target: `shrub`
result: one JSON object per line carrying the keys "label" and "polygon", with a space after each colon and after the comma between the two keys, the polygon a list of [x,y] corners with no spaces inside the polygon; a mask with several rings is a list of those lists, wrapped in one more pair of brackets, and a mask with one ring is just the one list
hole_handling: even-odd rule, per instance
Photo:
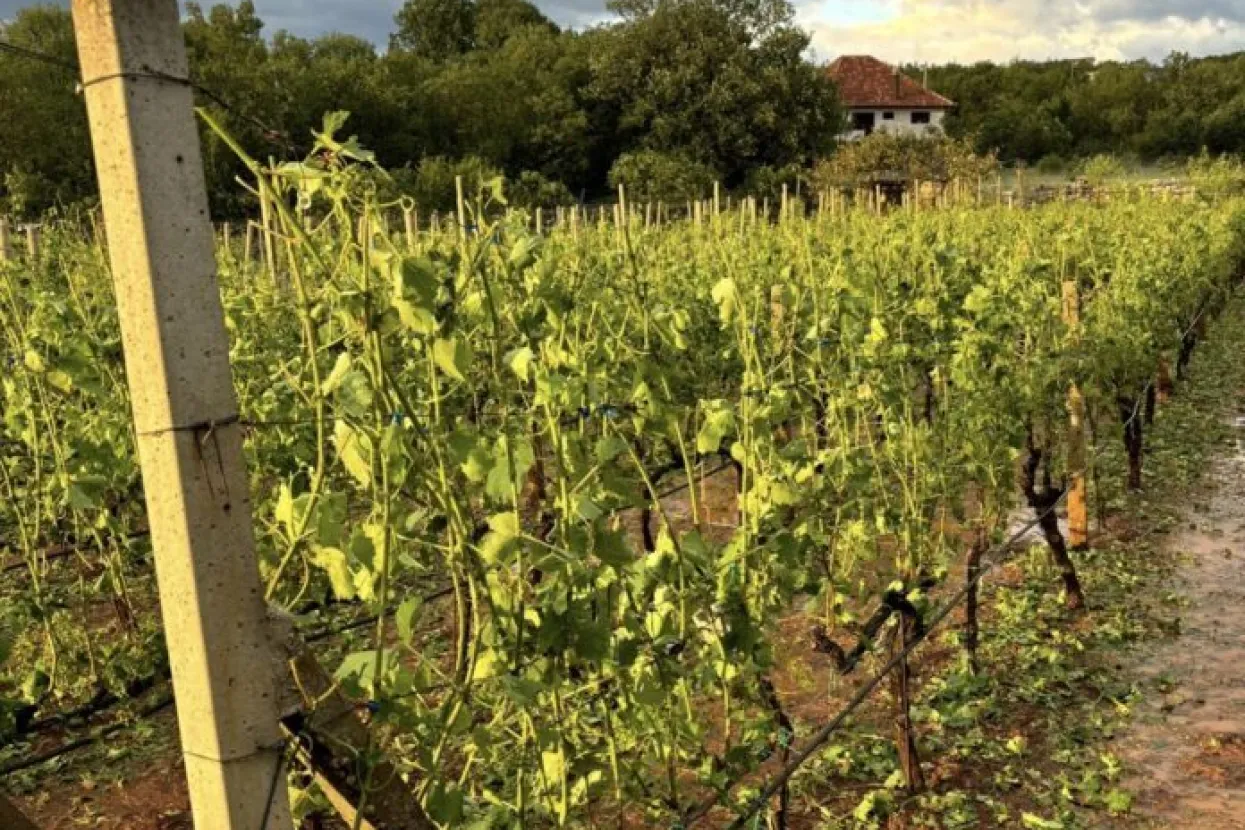
{"label": "shrub", "polygon": [[1125,166],[1121,160],[1114,156],[1106,154],[1100,154],[1085,160],[1079,167],[1079,175],[1093,185],[1099,186],[1110,180],[1122,178],[1126,172]]}
{"label": "shrub", "polygon": [[456,206],[455,178],[462,175],[465,195],[471,197],[484,185],[502,176],[502,172],[485,160],[475,156],[467,156],[460,159],[452,159],[441,156],[423,158],[415,168],[406,168],[392,172],[393,186],[397,193],[411,197],[421,210],[452,211]]}
{"label": "shrub", "polygon": [[975,153],[971,140],[876,133],[859,141],[842,144],[833,156],[818,163],[813,172],[813,185],[819,189],[855,187],[883,180],[947,182],[959,178],[972,180],[997,170],[997,159],[993,154],[982,156]]}
{"label": "shrub", "polygon": [[1057,175],[1065,173],[1068,169],[1069,165],[1066,159],[1057,154],[1049,154],[1040,159],[1036,166],[1037,172],[1044,175]]}
{"label": "shrub", "polygon": [[808,181],[808,171],[796,163],[780,167],[764,166],[755,168],[748,173],[744,188],[747,193],[758,198],[767,197],[775,200],[780,197],[783,185],[787,185],[790,194],[795,194],[801,185]]}
{"label": "shrub", "polygon": [[509,204],[515,207],[531,209],[538,207],[548,207],[571,204],[576,201],[569,189],[562,182],[551,179],[538,172],[532,171],[523,171],[517,178],[508,182],[505,191]]}
{"label": "shrub", "polygon": [[1186,169],[1187,176],[1200,195],[1220,196],[1245,192],[1245,166],[1239,158],[1228,156],[1211,156],[1205,149],[1202,154],[1189,160]]}
{"label": "shrub", "polygon": [[680,154],[642,150],[623,154],[615,161],[609,172],[609,182],[614,188],[623,183],[630,198],[641,201],[657,201],[676,202],[702,198],[711,191],[714,181],[719,178],[717,172],[707,165]]}

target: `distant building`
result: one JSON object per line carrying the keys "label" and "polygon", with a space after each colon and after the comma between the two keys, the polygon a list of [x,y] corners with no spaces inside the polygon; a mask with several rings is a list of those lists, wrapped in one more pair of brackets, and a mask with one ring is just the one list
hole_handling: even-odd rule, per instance
{"label": "distant building", "polygon": [[915,135],[940,133],[945,114],[955,106],[954,102],[932,91],[881,60],[870,56],[843,56],[830,64],[826,71],[838,86],[841,101],[848,114],[849,126],[842,139],[855,140],[876,132]]}

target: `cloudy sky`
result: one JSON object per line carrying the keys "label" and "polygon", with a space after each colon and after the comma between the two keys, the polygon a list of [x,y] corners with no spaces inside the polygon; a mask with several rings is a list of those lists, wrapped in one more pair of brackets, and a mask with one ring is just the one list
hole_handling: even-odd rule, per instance
{"label": "cloudy sky", "polygon": [[[870,53],[891,61],[936,62],[1094,56],[1103,59],[1160,58],[1177,49],[1199,55],[1245,50],[1245,0],[795,0],[801,24],[812,32],[815,56],[825,60],[844,53]],[[350,32],[385,44],[399,0],[255,0],[270,32],[282,28],[308,36],[330,31]],[[548,14],[564,25],[585,26],[605,19],[604,0],[534,0]],[[26,0],[0,0],[0,19],[10,16]]]}

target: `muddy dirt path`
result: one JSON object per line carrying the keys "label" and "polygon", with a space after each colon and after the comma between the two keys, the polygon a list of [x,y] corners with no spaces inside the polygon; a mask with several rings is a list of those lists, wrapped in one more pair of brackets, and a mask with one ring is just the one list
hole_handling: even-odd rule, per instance
{"label": "muddy dirt path", "polygon": [[1185,598],[1180,634],[1138,657],[1133,671],[1145,692],[1129,729],[1121,734],[1113,750],[1125,763],[1129,775],[1124,784],[1135,794],[1134,811],[1145,826],[1178,830],[1245,830],[1245,447],[1234,457],[1220,457],[1210,472],[1206,498],[1184,511],[1182,523],[1171,538],[1167,549],[1183,558],[1172,589]]}

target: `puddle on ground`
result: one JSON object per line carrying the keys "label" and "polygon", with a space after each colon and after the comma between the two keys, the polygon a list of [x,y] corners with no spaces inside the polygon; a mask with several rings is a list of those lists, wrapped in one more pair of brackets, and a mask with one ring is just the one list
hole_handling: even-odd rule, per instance
{"label": "puddle on ground", "polygon": [[1119,736],[1113,750],[1124,762],[1129,774],[1124,784],[1135,793],[1134,812],[1170,830],[1245,830],[1245,419],[1233,422],[1240,430],[1236,457],[1219,460],[1212,471],[1213,494],[1206,511],[1190,512],[1169,542],[1169,550],[1187,557],[1172,587],[1189,601],[1181,611],[1180,635],[1137,658],[1132,670],[1145,693],[1136,710],[1132,724]]}

